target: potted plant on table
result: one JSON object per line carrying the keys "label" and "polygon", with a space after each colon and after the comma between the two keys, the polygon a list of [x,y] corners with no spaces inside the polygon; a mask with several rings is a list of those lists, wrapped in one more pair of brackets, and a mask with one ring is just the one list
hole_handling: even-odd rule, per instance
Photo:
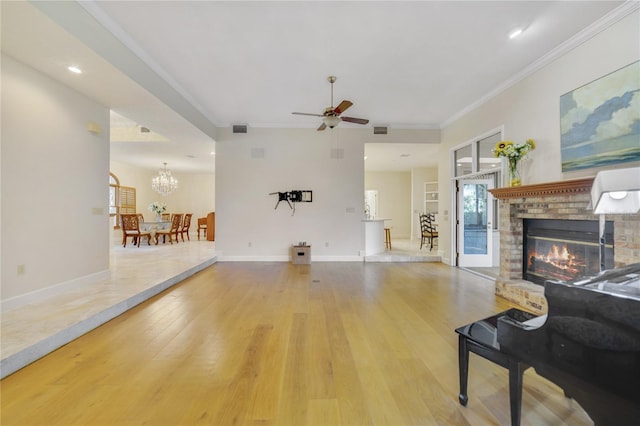
{"label": "potted plant on table", "polygon": [[162,213],[163,213],[167,210],[166,205],[167,204],[155,201],[148,206],[149,211],[153,212],[156,216],[156,221],[158,222],[162,221]]}

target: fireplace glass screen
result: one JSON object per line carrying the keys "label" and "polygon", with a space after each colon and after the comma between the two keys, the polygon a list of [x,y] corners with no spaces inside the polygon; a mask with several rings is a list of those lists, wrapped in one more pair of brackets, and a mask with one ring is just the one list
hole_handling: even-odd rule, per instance
{"label": "fireplace glass screen", "polygon": [[[599,239],[599,221],[571,220],[530,219],[525,219],[524,223],[523,270],[523,278],[530,281],[541,284],[548,279],[566,281],[599,273],[601,269],[601,245]],[[608,220],[605,224],[604,243],[604,263],[605,269],[611,269],[613,265],[613,222]]]}

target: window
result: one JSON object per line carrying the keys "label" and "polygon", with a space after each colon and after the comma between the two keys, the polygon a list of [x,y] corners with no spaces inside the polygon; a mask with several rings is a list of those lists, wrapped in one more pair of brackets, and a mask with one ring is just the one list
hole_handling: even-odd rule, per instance
{"label": "window", "polygon": [[[110,218],[116,217],[117,218],[119,214],[118,208],[119,202],[119,187],[120,187],[118,178],[111,172],[109,175],[109,212]],[[114,229],[120,229],[119,220],[115,221]]]}
{"label": "window", "polygon": [[[489,177],[493,179],[495,188],[500,187],[501,177],[501,159],[494,156],[492,151],[498,141],[502,141],[502,132],[498,131],[462,146],[453,151],[453,155],[455,163],[455,178],[470,175],[486,178]],[[499,222],[498,217],[498,200],[493,199],[493,210],[492,225],[494,229],[498,229]]]}
{"label": "window", "polygon": [[482,139],[477,142],[478,160],[478,171],[495,171],[500,170],[501,163],[501,159],[495,156],[492,151],[496,144],[501,141],[501,134],[497,133]]}
{"label": "window", "polygon": [[455,171],[455,176],[457,177],[469,174],[474,172],[473,164],[472,145],[470,144],[454,151]]}
{"label": "window", "polygon": [[136,213],[136,189],[131,187],[121,186],[119,180],[116,175],[110,172],[109,183],[109,215],[114,221],[114,229],[120,229],[120,214],[129,214]]}

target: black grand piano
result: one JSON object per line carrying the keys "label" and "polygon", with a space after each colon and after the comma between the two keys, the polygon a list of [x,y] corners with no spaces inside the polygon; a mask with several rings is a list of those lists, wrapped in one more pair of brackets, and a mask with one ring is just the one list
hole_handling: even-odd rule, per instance
{"label": "black grand piano", "polygon": [[589,415],[596,425],[640,425],[640,263],[606,271],[594,276],[568,282],[546,281],[545,294],[549,307],[547,315],[527,321],[520,322],[506,315],[497,319],[497,340],[501,351],[534,368],[536,372],[562,388],[566,396],[574,398]]}

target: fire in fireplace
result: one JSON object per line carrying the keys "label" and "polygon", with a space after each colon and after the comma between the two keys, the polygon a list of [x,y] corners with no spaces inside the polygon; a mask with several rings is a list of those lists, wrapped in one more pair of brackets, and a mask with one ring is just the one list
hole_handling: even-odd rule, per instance
{"label": "fire in fireplace", "polygon": [[[524,219],[523,278],[542,285],[548,279],[565,281],[599,273],[601,268],[601,260],[598,221],[578,220],[532,219]],[[604,249],[605,269],[613,268],[613,222],[607,221],[605,225],[605,240]]]}

